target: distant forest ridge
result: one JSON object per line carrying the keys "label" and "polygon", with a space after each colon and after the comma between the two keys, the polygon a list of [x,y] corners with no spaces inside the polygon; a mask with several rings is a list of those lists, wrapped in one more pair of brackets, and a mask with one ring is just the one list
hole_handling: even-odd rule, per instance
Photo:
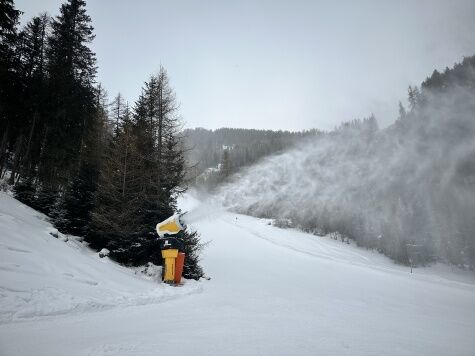
{"label": "distant forest ridge", "polygon": [[281,152],[308,138],[318,136],[323,133],[317,129],[305,130],[296,132],[234,128],[223,128],[212,130],[202,128],[184,129],[185,144],[188,149],[186,157],[189,168],[189,178],[201,185],[205,183],[212,186],[244,167],[252,164],[264,157]]}

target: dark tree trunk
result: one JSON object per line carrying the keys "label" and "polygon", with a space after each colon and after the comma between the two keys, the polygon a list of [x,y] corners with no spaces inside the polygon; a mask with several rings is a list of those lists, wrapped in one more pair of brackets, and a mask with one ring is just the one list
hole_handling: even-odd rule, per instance
{"label": "dark tree trunk", "polygon": [[9,179],[9,184],[13,185],[15,182],[15,177],[18,171],[20,163],[21,158],[21,154],[23,142],[23,135],[20,135],[17,139],[15,146],[15,156],[14,161],[12,167],[11,175]]}

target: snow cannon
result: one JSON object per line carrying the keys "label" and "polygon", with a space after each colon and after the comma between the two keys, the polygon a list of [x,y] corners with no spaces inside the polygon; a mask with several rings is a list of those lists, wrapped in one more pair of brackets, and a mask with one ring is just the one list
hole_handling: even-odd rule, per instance
{"label": "snow cannon", "polygon": [[160,246],[162,257],[164,260],[164,269],[162,277],[164,282],[170,284],[180,284],[184,264],[185,254],[182,252],[184,247],[182,242],[176,238],[171,236],[176,234],[185,229],[185,227],[180,220],[180,214],[176,214],[161,222],[156,225],[156,231],[160,238]]}
{"label": "snow cannon", "polygon": [[183,230],[184,230],[184,226],[180,219],[181,214],[176,214],[172,216],[161,222],[156,225],[156,231],[160,238],[162,238],[166,235],[174,235],[178,233]]}

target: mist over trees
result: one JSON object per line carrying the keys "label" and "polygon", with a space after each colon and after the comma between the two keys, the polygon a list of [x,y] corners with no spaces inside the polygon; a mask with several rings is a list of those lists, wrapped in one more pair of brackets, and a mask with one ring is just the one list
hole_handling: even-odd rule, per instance
{"label": "mist over trees", "polygon": [[[53,19],[45,13],[35,17],[19,30],[20,11],[16,10],[12,0],[0,0],[0,178],[7,179],[19,200],[48,215],[56,227],[63,232],[85,237],[93,248],[109,248],[111,257],[125,264],[136,265],[152,262],[159,265],[162,261],[154,228],[156,224],[176,212],[176,199],[185,189],[184,183],[185,167],[184,148],[175,98],[166,70],[162,68],[144,84],[142,94],[131,109],[120,94],[110,103],[104,90],[96,81],[96,57],[90,46],[95,36],[84,0],[68,0],[61,6],[59,15]],[[189,254],[185,267],[184,277],[199,279],[203,273],[198,263],[201,246],[196,232],[185,231],[180,236]]]}
{"label": "mist over trees", "polygon": [[248,166],[254,164],[264,157],[281,152],[309,138],[317,137],[323,133],[316,129],[297,132],[230,128],[222,128],[214,130],[209,130],[202,128],[184,130],[185,143],[187,148],[186,155],[187,164],[190,168],[187,179],[199,189],[211,191],[233,174]]}
{"label": "mist over trees", "polygon": [[225,204],[236,211],[263,217],[288,219],[292,225],[317,234],[337,232],[354,240],[359,245],[378,250],[400,263],[422,265],[436,261],[443,261],[471,269],[475,267],[475,57],[470,57],[441,73],[436,71],[419,87],[408,87],[408,109],[400,103],[400,115],[394,124],[379,131],[374,117],[347,123],[314,142],[306,143],[277,156],[269,157],[238,175],[219,191]]}

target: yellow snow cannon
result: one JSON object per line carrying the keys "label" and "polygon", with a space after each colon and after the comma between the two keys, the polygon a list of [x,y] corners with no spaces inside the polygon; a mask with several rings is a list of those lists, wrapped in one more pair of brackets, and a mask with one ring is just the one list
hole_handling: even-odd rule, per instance
{"label": "yellow snow cannon", "polygon": [[180,283],[182,271],[183,271],[184,257],[184,253],[178,251],[183,251],[183,243],[176,238],[168,236],[171,235],[175,235],[185,229],[180,220],[180,214],[176,214],[161,222],[156,225],[156,231],[160,238],[160,246],[162,257],[164,260],[164,265],[163,282],[171,284],[176,284]]}
{"label": "yellow snow cannon", "polygon": [[184,227],[180,220],[180,214],[176,214],[172,216],[161,222],[156,225],[156,231],[160,238],[162,238],[166,235],[174,235],[178,233],[183,230],[184,230]]}

